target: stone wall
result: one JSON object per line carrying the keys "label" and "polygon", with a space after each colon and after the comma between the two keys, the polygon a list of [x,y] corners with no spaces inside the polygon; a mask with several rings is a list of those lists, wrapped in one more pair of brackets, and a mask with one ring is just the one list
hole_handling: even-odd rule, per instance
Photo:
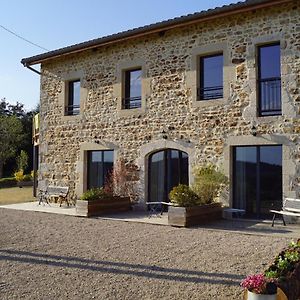
{"label": "stone wall", "polygon": [[[180,28],[118,44],[100,47],[96,50],[89,50],[42,64],[41,91],[41,115],[40,184],[66,184],[70,186],[72,197],[76,197],[83,191],[84,145],[97,149],[115,149],[118,157],[140,166],[140,187],[143,191],[145,186],[145,164],[147,155],[143,149],[149,145],[163,146],[166,141],[187,149],[192,149],[193,155],[192,164],[211,162],[223,167],[230,176],[230,146],[249,141],[249,145],[263,143],[284,145],[284,193],[291,196],[300,195],[300,145],[299,141],[300,125],[299,113],[300,105],[300,5],[297,0],[290,4],[224,18]],[[283,115],[271,117],[256,117],[256,68],[255,49],[257,44],[271,41],[280,41],[282,56],[282,75]],[[199,105],[195,100],[196,70],[193,63],[198,53],[196,49],[214,49],[214,45],[223,45],[226,64],[224,70],[227,93],[222,101],[211,102],[207,105]],[[144,104],[144,109],[124,115],[120,109],[120,67],[125,64],[134,63],[141,60],[143,64]],[[71,74],[80,74],[82,89],[81,115],[77,116],[64,116],[64,80],[71,78]],[[254,124],[257,129],[257,138],[251,136],[251,128]],[[167,140],[161,138],[164,130]]]}

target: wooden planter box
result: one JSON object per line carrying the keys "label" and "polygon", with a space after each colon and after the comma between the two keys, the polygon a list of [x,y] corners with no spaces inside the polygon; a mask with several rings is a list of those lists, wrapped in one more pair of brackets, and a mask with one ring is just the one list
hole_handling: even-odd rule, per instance
{"label": "wooden planter box", "polygon": [[33,181],[19,181],[21,182],[17,182],[17,186],[21,188],[24,187],[33,186]]}
{"label": "wooden planter box", "polygon": [[173,226],[182,227],[189,227],[194,225],[198,225],[217,220],[222,218],[222,208],[221,203],[213,203],[209,204],[200,206],[188,207],[169,207],[168,214],[168,224]]}
{"label": "wooden planter box", "polygon": [[119,197],[115,196],[113,197],[109,197],[104,199],[96,200],[77,200],[76,203],[76,215],[86,217],[99,216],[110,213],[115,213],[129,211],[131,208],[130,198],[128,197]]}

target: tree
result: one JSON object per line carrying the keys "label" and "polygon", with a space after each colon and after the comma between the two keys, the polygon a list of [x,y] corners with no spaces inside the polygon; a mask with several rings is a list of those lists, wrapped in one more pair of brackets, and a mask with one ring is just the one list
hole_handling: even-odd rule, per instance
{"label": "tree", "polygon": [[[28,156],[28,166],[29,170],[23,170],[26,171],[30,171],[32,167],[33,161],[32,133],[32,119],[35,114],[39,112],[39,106],[29,112],[24,109],[24,105],[18,102],[14,105],[7,102],[5,98],[0,100],[0,116],[7,116],[5,117],[15,116],[21,123],[23,128],[23,132],[21,133],[22,137],[19,141],[15,154],[20,154],[20,151],[23,150],[27,152]],[[5,173],[8,175],[15,171],[16,167],[16,160],[15,155],[7,159],[4,168]],[[0,143],[5,143],[5,141],[0,139]],[[3,163],[2,168],[3,170]]]}
{"label": "tree", "polygon": [[21,171],[25,171],[25,170],[28,166],[28,155],[26,151],[22,150],[21,150],[20,154],[17,158],[17,161],[18,171],[23,170]]}
{"label": "tree", "polygon": [[3,166],[6,161],[10,158],[15,156],[16,151],[23,138],[23,129],[22,122],[14,115],[0,115],[0,179],[3,174]]}

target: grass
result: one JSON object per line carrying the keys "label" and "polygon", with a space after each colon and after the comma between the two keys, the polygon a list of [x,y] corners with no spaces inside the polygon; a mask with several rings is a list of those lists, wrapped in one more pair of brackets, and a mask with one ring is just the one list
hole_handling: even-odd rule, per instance
{"label": "grass", "polygon": [[0,205],[12,204],[16,203],[20,203],[33,201],[37,200],[33,197],[32,193],[33,189],[32,187],[25,187],[21,188],[17,187],[12,187],[8,188],[1,188],[0,191]]}

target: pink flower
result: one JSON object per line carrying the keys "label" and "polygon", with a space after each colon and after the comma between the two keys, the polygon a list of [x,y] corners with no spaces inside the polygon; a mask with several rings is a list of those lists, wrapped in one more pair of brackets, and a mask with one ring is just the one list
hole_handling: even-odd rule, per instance
{"label": "pink flower", "polygon": [[254,275],[251,275],[247,276],[247,278],[242,281],[241,284],[242,287],[247,289],[258,294],[262,294],[265,293],[266,285],[268,281],[263,274],[258,274]]}

